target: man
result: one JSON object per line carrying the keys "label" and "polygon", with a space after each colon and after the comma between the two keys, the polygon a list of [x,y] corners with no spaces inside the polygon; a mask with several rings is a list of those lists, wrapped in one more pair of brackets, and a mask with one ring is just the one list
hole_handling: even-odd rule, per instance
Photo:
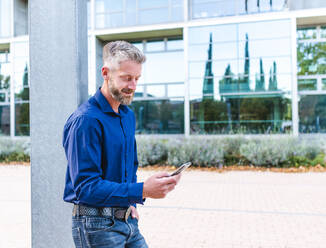
{"label": "man", "polygon": [[102,86],[93,97],[79,107],[69,118],[64,127],[63,144],[68,162],[64,195],[64,201],[73,203],[72,234],[76,247],[107,248],[113,247],[118,248],[127,247],[131,248],[148,247],[138,228],[138,222],[139,216],[135,204],[143,204],[145,198],[163,198],[173,189],[180,179],[180,175],[171,177],[167,172],[158,173],[150,177],[144,182],[138,183],[136,174],[138,166],[136,142],[135,137],[135,118],[133,113],[126,105],[130,104],[133,98],[137,83],[141,75],[142,64],[146,61],[144,54],[128,42],[122,41],[111,42],[104,46],[102,74],[104,81]]}

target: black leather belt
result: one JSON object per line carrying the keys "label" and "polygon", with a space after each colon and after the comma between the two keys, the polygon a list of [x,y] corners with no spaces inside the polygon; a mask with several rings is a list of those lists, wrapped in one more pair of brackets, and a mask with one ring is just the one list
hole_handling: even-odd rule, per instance
{"label": "black leather belt", "polygon": [[127,208],[104,207],[99,208],[91,207],[80,205],[74,205],[73,211],[73,215],[74,217],[79,216],[97,216],[110,217],[115,216],[113,217],[122,220],[127,221],[127,220],[131,213],[131,207]]}

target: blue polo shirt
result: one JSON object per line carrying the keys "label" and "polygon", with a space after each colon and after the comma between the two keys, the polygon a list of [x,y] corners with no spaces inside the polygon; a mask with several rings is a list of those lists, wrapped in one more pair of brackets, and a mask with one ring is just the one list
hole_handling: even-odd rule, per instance
{"label": "blue polo shirt", "polygon": [[66,156],[68,162],[66,176],[66,180],[63,199],[67,202],[95,207],[127,207],[138,203],[143,204],[143,183],[137,183],[137,178],[136,174],[138,166],[136,142],[135,139],[135,118],[133,113],[126,105],[119,105],[119,113],[115,113],[109,103],[99,89],[96,94],[78,108],[68,119],[64,127],[63,138],[63,144]]}

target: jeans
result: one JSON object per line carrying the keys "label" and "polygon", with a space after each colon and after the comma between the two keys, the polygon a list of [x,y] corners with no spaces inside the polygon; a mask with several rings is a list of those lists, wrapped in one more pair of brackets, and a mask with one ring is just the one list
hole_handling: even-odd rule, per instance
{"label": "jeans", "polygon": [[138,228],[138,220],[129,216],[127,222],[112,217],[90,216],[80,216],[76,217],[72,217],[72,234],[73,238],[76,248],[112,248],[110,247],[119,248],[148,248],[146,243]]}

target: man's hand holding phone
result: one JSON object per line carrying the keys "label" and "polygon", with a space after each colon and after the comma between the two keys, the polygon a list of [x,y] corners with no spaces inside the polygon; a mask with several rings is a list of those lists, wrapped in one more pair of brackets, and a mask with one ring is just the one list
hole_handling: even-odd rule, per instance
{"label": "man's hand holding phone", "polygon": [[191,163],[192,162],[189,162],[182,164],[178,169],[173,172],[170,176],[174,176],[179,174],[185,170],[189,167],[190,167]]}
{"label": "man's hand holding phone", "polygon": [[187,168],[192,164],[190,163],[186,163],[178,168],[178,169],[171,174],[166,172],[163,172],[157,173],[150,177],[144,182],[143,189],[143,198],[152,198],[156,199],[163,198],[171,191],[172,191],[180,180],[181,176],[181,172]]}

